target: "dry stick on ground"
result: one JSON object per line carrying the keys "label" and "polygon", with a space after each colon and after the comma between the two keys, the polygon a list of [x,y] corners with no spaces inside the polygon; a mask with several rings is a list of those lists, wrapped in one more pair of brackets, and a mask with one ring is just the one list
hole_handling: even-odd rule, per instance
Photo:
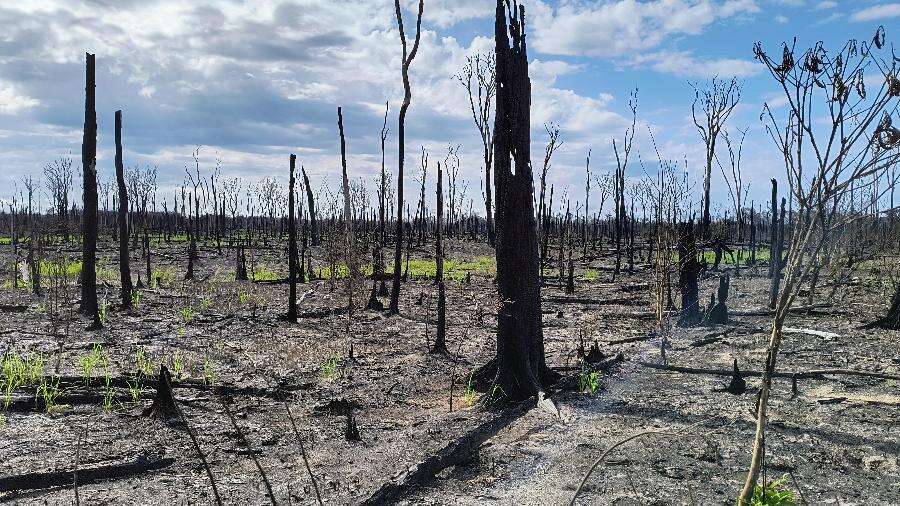
{"label": "dry stick on ground", "polygon": [[79,430],[77,437],[76,456],[75,469],[73,473],[73,486],[76,506],[80,506],[80,498],[78,488],[78,469],[80,464],[81,448],[81,440],[82,434]]}
{"label": "dry stick on ground", "polygon": [[[186,417],[177,403],[174,403],[176,413],[183,424],[202,463],[206,473],[211,483],[217,506],[222,506],[222,503],[213,474],[203,452],[200,447],[195,435]],[[168,382],[167,376],[164,380]]]}
{"label": "dry stick on ground", "polygon": [[709,420],[702,420],[679,430],[653,429],[640,432],[619,440],[602,453],[592,464],[574,493],[569,505],[574,506],[578,496],[583,489],[588,479],[595,470],[613,450],[633,440],[646,435],[655,434],[661,436],[677,436],[684,435],[687,431],[696,427],[704,423]]}
{"label": "dry stick on ground", "polygon": [[[297,427],[287,402],[285,403],[286,410],[300,447],[302,457],[313,486],[317,500],[320,506],[323,504],[318,486],[314,475],[311,469],[305,450],[302,438]],[[288,496],[290,502],[290,490]]]}
{"label": "dry stick on ground", "polygon": [[224,399],[220,398],[220,402],[224,409],[226,414],[244,446],[247,448],[249,455],[253,461],[265,485],[271,502],[273,506],[277,506],[277,502],[275,498],[273,490],[267,476],[253,452],[248,440],[247,440],[229,409],[227,403]]}

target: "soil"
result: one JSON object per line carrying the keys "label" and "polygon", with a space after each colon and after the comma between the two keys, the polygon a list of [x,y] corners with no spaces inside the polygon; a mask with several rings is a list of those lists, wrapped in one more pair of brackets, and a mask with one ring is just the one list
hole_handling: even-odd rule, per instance
{"label": "soil", "polygon": [[[142,290],[138,306],[128,311],[115,306],[119,291],[114,276],[101,276],[101,298],[108,301],[103,331],[87,331],[89,320],[73,313],[78,293],[71,280],[62,295],[62,315],[51,320],[52,298],[38,299],[22,289],[0,289],[0,350],[23,357],[42,353],[46,377],[61,376],[60,392],[49,414],[35,386],[16,388],[0,423],[0,479],[31,473],[70,472],[120,464],[155,463],[147,470],[77,486],[83,504],[204,504],[213,502],[212,486],[183,423],[141,416],[156,395],[153,388],[161,363],[169,367],[176,399],[207,460],[225,504],[270,504],[254,459],[262,466],[279,504],[316,504],[316,497],[286,408],[292,413],[324,503],[359,504],[390,482],[410,485],[396,501],[405,504],[568,504],[593,461],[618,440],[653,428],[663,431],[644,435],[612,451],[591,475],[578,497],[578,504],[733,504],[746,472],[755,423],[752,412],[759,377],[748,377],[745,395],[723,392],[729,377],[675,373],[640,365],[663,362],[651,299],[652,272],[643,265],[611,281],[611,258],[599,253],[577,268],[576,294],[565,295],[565,284],[549,278],[542,291],[547,362],[576,387],[552,392],[554,410],[535,408],[490,427],[477,450],[431,478],[402,483],[424,461],[503,414],[480,405],[467,387],[469,373],[494,355],[496,293],[489,273],[446,282],[449,355],[427,353],[434,336],[436,289],[431,279],[411,279],[403,286],[398,317],[357,308],[349,315],[344,281],[317,280],[299,286],[301,316],[295,324],[278,318],[286,309],[287,284],[275,282],[233,282],[233,254],[203,245],[196,281],[181,281],[186,262],[185,244],[155,244],[154,268],[168,274],[162,286]],[[900,392],[896,381],[850,375],[798,380],[795,396],[789,380],[776,380],[770,407],[766,480],[780,478],[808,504],[900,504]],[[900,374],[900,332],[860,329],[885,311],[891,290],[866,276],[841,289],[835,303],[790,316],[788,327],[826,331],[825,335],[787,334],[778,363],[778,371],[841,368]],[[770,316],[732,316],[728,325],[671,330],[665,350],[666,364],[729,370],[735,358],[741,370],[762,370]],[[765,267],[732,275],[729,309],[732,313],[763,308],[769,291]],[[578,391],[580,335],[608,357],[622,352],[626,360],[602,375],[594,394]],[[0,502],[19,504],[72,504],[75,487],[58,484],[0,492]],[[286,268],[281,244],[255,250],[255,261],[283,276]],[[449,259],[464,261],[492,254],[485,245],[451,240]],[[109,366],[94,368],[88,385],[79,361],[93,352],[96,343]],[[136,402],[123,378],[133,382],[139,365],[148,370]],[[701,301],[717,290],[719,273],[708,273],[701,282]],[[114,265],[115,246],[103,243],[101,264]],[[347,440],[348,412],[353,414],[361,440]],[[366,282],[354,299],[364,306],[372,282]],[[242,434],[230,423],[222,403],[227,403]],[[143,265],[134,251],[132,273]],[[413,258],[428,258],[425,246]]]}

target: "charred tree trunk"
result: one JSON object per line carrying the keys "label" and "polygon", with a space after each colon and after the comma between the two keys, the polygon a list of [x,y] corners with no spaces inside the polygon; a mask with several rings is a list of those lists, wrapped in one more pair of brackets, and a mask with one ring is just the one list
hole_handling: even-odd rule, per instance
{"label": "charred tree trunk", "polygon": [[411,91],[409,77],[409,68],[417,52],[420,43],[421,23],[424,4],[423,0],[419,1],[416,31],[415,39],[411,50],[407,53],[407,42],[403,24],[400,4],[399,0],[395,0],[395,9],[402,46],[402,66],[401,71],[404,88],[404,97],[399,114],[398,123],[398,165],[396,230],[393,281],[389,305],[388,314],[399,314],[399,295],[400,291],[404,224],[403,219],[403,204],[405,144],[405,120],[411,101]]}
{"label": "charred tree trunk", "polygon": [[85,116],[82,147],[83,181],[83,236],[81,286],[81,312],[93,318],[92,328],[101,328],[96,289],[96,252],[98,236],[98,199],[96,166],[97,130],[95,103],[95,54],[86,53],[86,81]]}
{"label": "charred tree trunk", "polygon": [[693,220],[679,225],[678,242],[677,246],[679,259],[679,288],[681,293],[682,303],[681,315],[678,322],[679,326],[687,327],[697,325],[701,320],[699,305],[699,294],[698,281],[700,269],[700,265],[697,259],[697,253]]}
{"label": "charred tree trunk", "polygon": [[288,218],[289,237],[288,244],[289,284],[289,294],[288,307],[285,319],[294,323],[297,318],[297,276],[298,264],[295,207],[295,172],[296,156],[292,153],[289,158]]}
{"label": "charred tree trunk", "polygon": [[129,260],[128,238],[129,234],[128,227],[128,197],[124,177],[123,151],[122,144],[122,111],[115,111],[115,142],[116,146],[115,161],[115,166],[118,190],[118,214],[119,258],[122,307],[127,308],[132,307],[132,284]]}
{"label": "charred tree trunk", "polygon": [[771,181],[772,186],[771,203],[771,222],[770,226],[769,259],[769,266],[768,275],[770,278],[774,278],[775,266],[775,252],[778,235],[777,236],[778,212],[777,189],[777,180],[773,178]]}
{"label": "charred tree trunk", "polygon": [[786,199],[782,198],[780,213],[778,216],[777,227],[773,227],[776,239],[772,246],[770,258],[770,263],[772,266],[772,279],[770,293],[770,301],[769,308],[775,309],[780,289],[784,264],[784,260],[783,256],[785,237],[785,225]]}
{"label": "charred tree trunk", "polygon": [[318,246],[320,243],[316,219],[315,205],[314,198],[307,174],[304,167],[301,167],[302,174],[304,182],[303,183],[306,190],[308,209],[307,211],[310,231],[310,238],[312,246]]}
{"label": "charred tree trunk", "polygon": [[437,167],[436,212],[436,232],[435,247],[436,279],[438,291],[437,316],[437,327],[435,343],[431,351],[433,353],[449,353],[446,344],[446,335],[445,288],[443,272],[443,250],[442,237],[443,203],[442,170],[440,162],[438,162]]}
{"label": "charred tree trunk", "polygon": [[498,294],[502,302],[498,310],[496,373],[494,384],[500,389],[494,394],[511,402],[541,395],[552,382],[550,371],[546,365],[543,341],[538,248],[534,209],[532,171],[530,160],[530,114],[531,92],[524,28],[524,7],[514,4],[510,12],[508,29],[505,0],[497,0],[495,24],[496,74],[496,95],[494,135],[495,162],[494,166],[497,280]]}
{"label": "charred tree trunk", "polygon": [[898,284],[894,295],[893,295],[890,307],[884,317],[868,325],[867,328],[875,328],[875,327],[893,330],[900,330],[900,284]]}

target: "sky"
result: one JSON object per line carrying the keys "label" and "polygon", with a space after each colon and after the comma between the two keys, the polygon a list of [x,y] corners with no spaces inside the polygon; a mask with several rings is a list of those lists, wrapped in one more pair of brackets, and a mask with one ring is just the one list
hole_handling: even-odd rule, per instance
{"label": "sky", "polygon": [[[114,176],[113,111],[123,109],[124,165],[156,165],[161,196],[170,199],[182,182],[194,148],[201,145],[201,174],[208,175],[220,160],[222,178],[239,177],[251,183],[270,177],[286,180],[289,153],[295,153],[315,186],[340,184],[340,160],[336,107],[343,107],[350,176],[372,184],[381,164],[380,135],[386,101],[390,103],[386,162],[391,172],[397,169],[397,115],[402,98],[401,49],[392,1],[386,0],[17,0],[0,4],[0,157],[0,198],[10,198],[25,174],[41,178],[44,164],[70,153],[79,169],[84,100],[84,52],[97,54],[98,168],[102,181]],[[559,124],[563,144],[555,154],[547,182],[573,199],[584,199],[585,157],[592,150],[591,171],[601,175],[615,166],[611,139],[621,139],[629,123],[628,94],[638,88],[638,123],[634,157],[627,173],[633,179],[654,171],[657,155],[648,132],[652,132],[662,158],[678,160],[696,182],[702,178],[703,145],[691,119],[692,83],[736,76],[742,84],[741,102],[727,124],[727,129],[750,128],[744,147],[743,171],[751,199],[765,201],[771,177],[783,178],[784,168],[758,117],[764,103],[784,108],[778,85],[751,53],[755,42],[778,54],[782,42],[797,37],[799,47],[808,47],[820,40],[837,47],[849,38],[870,39],[878,25],[885,25],[889,42],[900,19],[900,3],[880,0],[830,1],[804,0],[524,0],[532,84],[532,162],[539,168],[547,138],[544,124]],[[461,170],[476,211],[481,209],[482,150],[463,86],[454,79],[468,55],[492,50],[494,0],[426,0],[421,46],[411,68],[412,103],[406,122],[407,196],[415,192],[421,146],[427,147],[432,163],[445,158],[448,145],[460,145]],[[723,209],[729,197],[719,168],[714,169],[712,201]],[[415,0],[401,0],[408,37],[414,37]],[[595,191],[591,206],[600,205]],[[436,167],[427,176],[433,184]]]}

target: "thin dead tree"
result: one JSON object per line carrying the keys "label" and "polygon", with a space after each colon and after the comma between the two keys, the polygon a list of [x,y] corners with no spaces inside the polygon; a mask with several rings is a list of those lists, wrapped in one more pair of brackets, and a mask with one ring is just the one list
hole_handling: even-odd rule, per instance
{"label": "thin dead tree", "polygon": [[412,48],[408,51],[400,4],[400,0],[395,0],[395,8],[402,49],[402,66],[401,71],[404,88],[404,97],[399,114],[398,125],[398,169],[397,192],[397,207],[393,282],[388,310],[389,314],[399,314],[399,297],[400,293],[404,223],[403,218],[403,200],[405,141],[405,118],[411,102],[411,92],[409,76],[409,68],[418,51],[421,33],[421,23],[424,6],[424,0],[419,0],[416,27],[416,32]]}
{"label": "thin dead tree", "polygon": [[549,220],[552,215],[552,186],[549,204],[546,200],[546,187],[547,175],[551,165],[551,159],[556,150],[564,144],[559,140],[560,136],[560,130],[558,125],[552,124],[545,124],[544,126],[548,136],[548,141],[545,149],[540,180],[540,188],[538,218],[538,226],[540,237],[540,274],[543,278],[543,270],[546,263],[549,244],[550,226]]}
{"label": "thin dead tree", "polygon": [[296,322],[298,314],[297,307],[297,289],[298,269],[303,266],[298,266],[297,231],[295,212],[296,207],[295,200],[295,190],[296,180],[295,176],[296,154],[291,154],[289,158],[288,212],[288,238],[289,289],[288,308],[284,319],[291,322]]}
{"label": "thin dead tree", "polygon": [[435,247],[436,279],[438,291],[436,338],[431,353],[448,353],[446,342],[446,311],[445,288],[443,268],[443,251],[442,234],[443,212],[443,180],[442,167],[439,161],[437,165],[436,210],[436,232]]}
{"label": "thin dead tree", "polygon": [[482,142],[484,166],[484,196],[488,242],[493,247],[495,240],[492,193],[493,138],[491,128],[491,115],[493,100],[496,94],[495,63],[494,55],[490,53],[468,56],[465,64],[456,78],[467,90],[472,116]]}
{"label": "thin dead tree", "polygon": [[613,279],[620,273],[621,267],[622,239],[626,231],[627,219],[625,205],[625,174],[633,147],[633,143],[636,129],[637,94],[639,90],[635,89],[630,95],[628,103],[632,118],[631,125],[625,129],[621,150],[614,138],[612,143],[616,161],[616,166],[613,184],[613,191],[615,210],[615,230],[616,258],[613,275]]}
{"label": "thin dead tree", "polygon": [[703,204],[700,225],[701,234],[705,237],[708,235],[710,222],[710,194],[712,167],[716,152],[716,145],[718,137],[727,119],[740,101],[741,91],[739,84],[735,77],[728,81],[722,80],[714,76],[708,83],[689,83],[694,90],[695,96],[691,109],[693,121],[704,143],[705,151],[705,167],[703,187]]}
{"label": "thin dead tree", "polygon": [[[747,478],[739,497],[739,504],[749,504],[764,464],[768,402],[777,359],[782,339],[784,321],[803,283],[818,262],[829,233],[844,220],[840,205],[853,186],[865,186],[873,175],[884,174],[900,161],[900,130],[892,126],[892,115],[897,113],[900,96],[899,60],[892,55],[883,55],[885,36],[883,27],[879,27],[872,41],[849,40],[838,52],[827,52],[821,42],[798,55],[794,45],[783,44],[781,59],[773,59],[763,49],[761,43],[754,44],[754,53],[781,87],[787,102],[786,118],[779,120],[768,106],[764,106],[763,115],[770,136],[783,156],[792,199],[797,207],[792,227],[783,280],[774,313],[772,328],[756,410],[756,430]],[[866,89],[865,76],[877,72],[883,80],[876,91]]]}
{"label": "thin dead tree", "polygon": [[[741,165],[743,144],[749,129],[738,129],[740,136],[736,144],[732,140],[727,130],[722,133],[727,149],[729,170],[727,173],[724,165],[716,154],[715,158],[727,185],[735,212],[736,238],[740,249],[742,246],[744,229],[743,224],[744,203],[749,187],[744,185]],[[735,275],[740,276],[740,254],[735,264]]]}

